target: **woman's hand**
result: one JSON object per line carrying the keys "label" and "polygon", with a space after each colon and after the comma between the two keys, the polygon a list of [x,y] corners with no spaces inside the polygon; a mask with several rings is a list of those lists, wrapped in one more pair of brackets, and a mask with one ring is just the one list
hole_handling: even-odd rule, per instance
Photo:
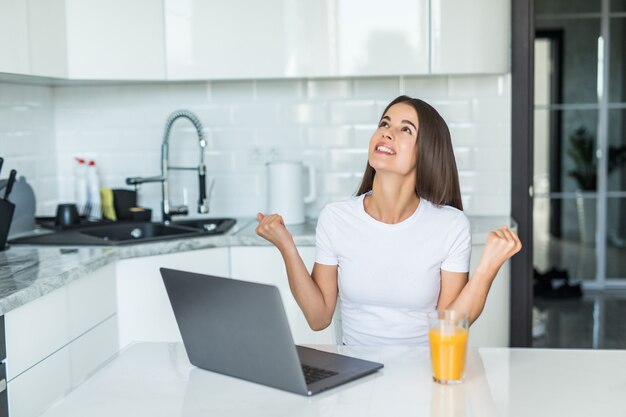
{"label": "woman's hand", "polygon": [[522,245],[516,233],[511,231],[508,227],[504,226],[489,233],[485,247],[480,262],[479,267],[482,267],[497,271],[504,263],[522,249]]}
{"label": "woman's hand", "polygon": [[285,226],[282,218],[279,214],[265,215],[261,213],[257,213],[258,225],[255,231],[260,236],[276,246],[281,252],[293,244],[293,238]]}

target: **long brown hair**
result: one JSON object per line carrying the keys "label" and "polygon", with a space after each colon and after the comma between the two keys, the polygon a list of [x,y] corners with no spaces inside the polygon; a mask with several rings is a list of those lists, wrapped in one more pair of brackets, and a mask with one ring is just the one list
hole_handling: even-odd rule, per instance
{"label": "long brown hair", "polygon": [[[462,205],[458,175],[449,129],[443,118],[432,106],[421,100],[402,95],[393,100],[385,109],[381,117],[385,115],[390,107],[399,103],[404,103],[413,107],[417,113],[419,126],[416,142],[416,167],[415,171],[416,179],[415,189],[416,195],[427,200],[436,205],[448,205],[463,211]],[[371,191],[376,171],[368,162],[357,195],[358,196]]]}

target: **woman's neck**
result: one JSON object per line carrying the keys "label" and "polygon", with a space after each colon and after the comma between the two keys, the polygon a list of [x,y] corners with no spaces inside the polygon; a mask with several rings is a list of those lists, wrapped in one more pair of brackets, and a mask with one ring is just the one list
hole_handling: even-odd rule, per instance
{"label": "woman's neck", "polygon": [[364,197],[364,209],[369,215],[379,221],[389,224],[396,224],[410,217],[415,211],[420,203],[420,199],[415,192],[415,182],[399,176],[390,176],[376,175],[373,182],[372,195]]}

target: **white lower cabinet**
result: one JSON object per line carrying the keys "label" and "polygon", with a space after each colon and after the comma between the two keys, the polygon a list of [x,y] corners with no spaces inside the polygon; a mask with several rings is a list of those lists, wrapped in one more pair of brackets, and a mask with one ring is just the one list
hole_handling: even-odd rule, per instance
{"label": "white lower cabinet", "polygon": [[[273,285],[277,286],[280,292],[295,343],[300,344],[336,344],[341,326],[338,320],[338,314],[336,313],[332,323],[329,327],[321,331],[315,331],[311,330],[301,310],[297,304],[290,290],[284,263],[282,257],[277,249],[273,247],[231,247],[231,274],[233,278]],[[311,271],[314,263],[315,247],[298,247],[299,252],[308,270]]]}
{"label": "white lower cabinet", "polygon": [[11,417],[26,417],[38,415],[63,396],[118,351],[118,338],[115,283],[115,266],[111,263],[65,286],[7,313],[5,317],[6,352],[9,409]]}
{"label": "white lower cabinet", "polygon": [[134,341],[181,341],[181,337],[159,270],[162,267],[227,277],[229,276],[229,265],[228,248],[213,248],[186,252],[121,260],[117,264],[117,283],[118,303],[117,308],[119,320],[119,344],[121,348]]}
{"label": "white lower cabinet", "polygon": [[[509,261],[502,266],[491,287],[483,310],[479,318],[472,324],[469,334],[469,345],[473,347],[509,347],[510,287],[510,272]],[[483,245],[473,245],[472,248],[470,268],[471,274],[475,271],[485,246]]]}

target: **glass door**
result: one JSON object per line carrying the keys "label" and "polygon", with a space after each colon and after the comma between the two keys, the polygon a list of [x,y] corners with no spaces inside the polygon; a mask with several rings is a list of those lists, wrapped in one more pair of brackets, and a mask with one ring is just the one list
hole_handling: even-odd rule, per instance
{"label": "glass door", "polygon": [[[598,0],[579,2],[560,0],[535,0],[535,60],[534,149],[533,254],[536,283],[542,280],[561,290],[563,294],[550,294],[558,298],[577,295],[582,289],[626,288],[626,126],[624,120],[626,113],[626,13],[623,1]],[[535,285],[535,295],[541,296],[541,285]]]}
{"label": "glass door", "polygon": [[601,151],[606,155],[602,168],[605,172],[606,182],[605,259],[606,280],[598,282],[606,288],[626,288],[626,55],[625,51],[626,39],[626,1],[612,1],[609,15],[606,19],[608,39],[606,50],[608,59],[604,70],[607,83],[606,105],[607,111],[606,141]]}

